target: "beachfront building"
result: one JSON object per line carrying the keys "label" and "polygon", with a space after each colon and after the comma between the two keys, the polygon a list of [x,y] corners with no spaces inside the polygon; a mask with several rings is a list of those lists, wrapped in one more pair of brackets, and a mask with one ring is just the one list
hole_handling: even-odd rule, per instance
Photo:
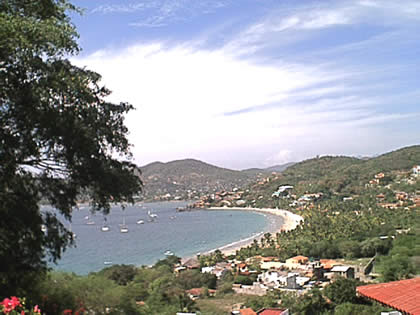
{"label": "beachfront building", "polygon": [[284,263],[285,267],[286,267],[290,269],[295,269],[304,268],[303,264],[304,265],[306,265],[308,263],[309,259],[308,257],[299,255],[299,256],[292,257],[286,260],[285,265]]}
{"label": "beachfront building", "polygon": [[260,265],[260,267],[263,271],[264,270],[281,269],[285,267],[285,264],[281,262],[275,261],[262,261]]}

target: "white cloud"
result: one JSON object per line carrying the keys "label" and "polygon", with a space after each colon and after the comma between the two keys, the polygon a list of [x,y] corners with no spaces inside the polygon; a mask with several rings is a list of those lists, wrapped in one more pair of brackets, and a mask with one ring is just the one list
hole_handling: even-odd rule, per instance
{"label": "white cloud", "polygon": [[[309,63],[290,63],[285,55],[281,61],[260,63],[256,60],[244,58],[243,55],[258,51],[262,46],[271,44],[265,39],[271,34],[292,32],[293,37],[299,36],[297,31],[306,33],[334,26],[351,24],[367,18],[369,14],[359,8],[364,6],[370,10],[385,10],[379,1],[362,1],[358,2],[343,2],[332,8],[320,7],[311,11],[294,11],[275,19],[271,16],[250,26],[236,38],[227,41],[223,47],[210,50],[191,41],[174,46],[168,46],[164,43],[140,44],[117,50],[101,50],[88,56],[77,58],[75,62],[101,73],[106,86],[114,92],[110,99],[116,102],[128,101],[137,108],[128,115],[127,121],[137,163],[142,165],[157,160],[166,161],[190,157],[197,158],[226,167],[243,168],[296,161],[319,154],[368,154],[375,153],[403,139],[404,135],[385,144],[381,132],[385,123],[395,130],[398,123],[415,120],[419,113],[403,113],[382,111],[380,105],[389,102],[397,103],[402,99],[417,96],[402,92],[394,97],[371,96],[372,89],[387,82],[370,81],[368,71],[390,71],[385,68],[362,69],[334,61],[315,66]],[[170,15],[177,11],[178,7],[168,6],[162,16],[164,20],[152,20],[153,26],[159,21],[166,23]],[[365,42],[342,48],[346,50],[362,50],[371,47]],[[393,37],[382,36],[376,39],[384,46]],[[330,55],[341,56],[342,49],[328,51]],[[410,13],[417,7],[411,6]]]}
{"label": "white cloud", "polygon": [[289,162],[293,162],[296,161],[296,157],[294,156],[292,151],[287,149],[283,149],[281,150],[275,154],[269,157],[265,160],[265,165],[267,166],[280,165],[285,164]]}
{"label": "white cloud", "polygon": [[[261,65],[231,55],[223,49],[214,51],[200,50],[185,46],[167,47],[162,44],[133,46],[118,52],[103,51],[75,60],[80,65],[86,65],[102,74],[106,85],[113,91],[112,101],[130,101],[138,109],[130,113],[127,120],[131,142],[135,145],[134,154],[139,165],[156,160],[169,160],[192,157],[208,160],[215,163],[228,163],[230,167],[247,167],[264,164],[268,161],[279,163],[310,156],[323,139],[325,148],[337,146],[339,136],[344,139],[359,133],[368,125],[405,118],[397,115],[378,116],[370,106],[379,101],[344,93],[353,91],[336,80],[337,73],[314,67],[294,65]],[[328,82],[328,88],[310,88],[314,85]],[[250,108],[254,110],[238,114],[225,115]],[[229,157],[230,154],[241,158],[243,164],[239,164],[238,158]],[[320,99],[308,101],[304,97]],[[296,89],[307,91],[296,93]],[[293,155],[289,148],[294,148]]]}

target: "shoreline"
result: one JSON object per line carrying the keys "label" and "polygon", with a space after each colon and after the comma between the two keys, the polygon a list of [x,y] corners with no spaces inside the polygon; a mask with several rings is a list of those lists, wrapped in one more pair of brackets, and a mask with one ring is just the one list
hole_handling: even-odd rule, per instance
{"label": "shoreline", "polygon": [[300,223],[303,219],[302,217],[289,211],[281,209],[263,208],[249,208],[231,207],[233,208],[225,207],[210,207],[202,210],[210,211],[214,210],[219,211],[227,210],[228,211],[248,211],[257,212],[270,215],[271,216],[277,216],[282,218],[282,223],[280,224],[278,220],[273,220],[266,231],[260,232],[245,239],[240,240],[203,253],[204,255],[212,253],[216,250],[220,250],[224,255],[228,256],[236,253],[236,251],[253,243],[254,240],[259,240],[263,237],[265,233],[269,233],[274,234],[283,231],[289,231],[295,229]]}

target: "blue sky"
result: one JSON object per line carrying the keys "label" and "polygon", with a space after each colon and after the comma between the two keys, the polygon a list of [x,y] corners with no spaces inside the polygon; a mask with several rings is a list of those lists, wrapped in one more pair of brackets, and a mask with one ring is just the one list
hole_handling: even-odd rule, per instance
{"label": "blue sky", "polygon": [[126,117],[135,159],[139,166],[154,161],[195,158],[221,166],[237,169],[267,166],[306,159],[318,155],[373,155],[420,142],[420,0],[288,1],[272,0],[78,0],[72,2],[86,10],[83,16],[73,16],[73,22],[77,25],[83,52],[72,61],[101,73],[104,84],[113,91],[111,101],[128,101],[137,108]]}

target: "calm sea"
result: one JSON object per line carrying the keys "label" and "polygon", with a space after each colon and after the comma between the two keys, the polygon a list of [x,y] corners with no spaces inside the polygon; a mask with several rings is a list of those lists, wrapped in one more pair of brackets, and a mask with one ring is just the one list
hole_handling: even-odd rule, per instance
{"label": "calm sea", "polygon": [[[175,208],[185,206],[187,202],[158,202],[126,207],[123,211],[120,206],[114,206],[106,219],[106,224],[111,228],[107,233],[100,230],[104,223],[104,216],[99,214],[91,215],[87,207],[74,212],[72,224],[66,223],[76,235],[76,248],[68,248],[57,265],[51,265],[54,269],[74,272],[78,274],[86,274],[93,271],[97,271],[112,264],[133,264],[138,266],[154,264],[157,260],[165,258],[165,251],[171,251],[176,255],[182,257],[194,256],[198,253],[203,253],[230,244],[237,242],[271,229],[278,224],[281,218],[247,211],[214,211],[198,210],[187,212],[177,212]],[[129,233],[120,233],[120,227],[124,220]],[[152,222],[147,212],[158,215]],[[137,224],[138,220],[143,220],[145,224]]]}

